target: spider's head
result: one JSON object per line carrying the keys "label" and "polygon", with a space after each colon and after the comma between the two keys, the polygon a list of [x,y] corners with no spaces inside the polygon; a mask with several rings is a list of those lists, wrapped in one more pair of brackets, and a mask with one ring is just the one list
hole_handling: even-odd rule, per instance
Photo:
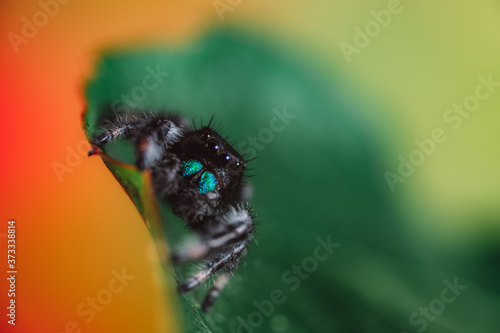
{"label": "spider's head", "polygon": [[229,143],[210,127],[203,127],[201,129],[187,133],[181,142],[183,154],[182,158],[181,175],[196,184],[199,188],[200,193],[204,193],[216,190],[222,193],[229,191],[241,182],[246,165],[244,160]]}

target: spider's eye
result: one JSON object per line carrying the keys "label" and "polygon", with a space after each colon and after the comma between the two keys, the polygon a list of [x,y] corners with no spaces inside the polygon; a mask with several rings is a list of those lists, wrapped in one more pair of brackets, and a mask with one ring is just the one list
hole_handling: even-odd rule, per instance
{"label": "spider's eye", "polygon": [[206,147],[209,153],[216,155],[219,149],[219,148],[218,144],[214,141],[209,141],[206,145]]}
{"label": "spider's eye", "polygon": [[220,165],[224,166],[228,164],[230,160],[230,156],[227,154],[223,153],[223,154],[218,155],[218,160],[220,164]]}

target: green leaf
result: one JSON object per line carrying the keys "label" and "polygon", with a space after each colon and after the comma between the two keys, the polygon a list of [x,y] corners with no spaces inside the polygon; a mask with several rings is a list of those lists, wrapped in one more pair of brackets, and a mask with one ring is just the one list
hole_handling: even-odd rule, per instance
{"label": "green leaf", "polygon": [[[470,288],[433,321],[427,323],[426,332],[466,332],[458,323],[471,306],[484,313],[499,304],[499,287],[486,277],[496,272],[485,264],[487,254],[479,253],[462,256],[451,255],[432,242],[432,235],[416,235],[403,217],[385,183],[380,135],[360,116],[376,108],[363,100],[361,90],[355,89],[337,72],[334,77],[326,76],[324,67],[307,58],[303,52],[238,31],[220,31],[183,46],[123,50],[104,53],[86,92],[88,107],[84,117],[84,128],[90,137],[99,132],[99,120],[114,117],[112,105],[119,113],[127,107],[138,110],[173,110],[198,123],[207,123],[213,114],[223,134],[228,134],[241,152],[259,158],[249,163],[257,176],[250,179],[256,191],[252,202],[256,212],[257,236],[245,260],[208,315],[201,313],[197,305],[208,289],[203,287],[179,299],[183,326],[189,332],[387,332],[414,331],[421,327],[410,324],[408,316],[440,295],[444,279],[453,280],[456,275]],[[158,245],[167,243],[175,248],[186,235],[185,227],[164,202],[156,203],[150,184],[133,168],[134,150],[129,143],[115,143],[106,148],[105,163],[126,190],[143,215]],[[181,280],[194,271],[192,265],[175,268]],[[493,326],[482,324],[485,332],[494,332]],[[480,315],[474,323],[482,323]],[[327,243],[341,244],[328,247]]]}

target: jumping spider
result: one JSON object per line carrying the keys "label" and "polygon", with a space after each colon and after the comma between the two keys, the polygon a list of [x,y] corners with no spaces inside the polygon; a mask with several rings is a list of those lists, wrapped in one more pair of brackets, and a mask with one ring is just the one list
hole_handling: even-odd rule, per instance
{"label": "jumping spider", "polygon": [[174,264],[189,261],[205,260],[205,267],[189,279],[179,284],[178,289],[181,294],[190,291],[217,273],[220,272],[202,304],[203,312],[209,310],[234,271],[253,237],[254,225],[251,209],[246,201],[249,193],[248,185],[242,181],[247,162],[209,125],[198,129],[189,126],[185,119],[173,114],[145,114],[118,116],[101,129],[101,133],[92,139],[92,148],[89,152],[89,156],[95,154],[109,142],[121,138],[130,139],[136,148],[136,167],[141,170],[150,169],[156,194],[170,202],[174,214],[182,218],[186,224],[198,237],[197,243],[189,248],[173,253],[171,257]]}

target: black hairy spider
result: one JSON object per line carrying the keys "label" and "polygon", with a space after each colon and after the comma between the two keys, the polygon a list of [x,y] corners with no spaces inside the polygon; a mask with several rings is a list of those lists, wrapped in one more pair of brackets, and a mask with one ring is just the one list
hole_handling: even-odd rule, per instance
{"label": "black hairy spider", "polygon": [[205,267],[193,276],[179,285],[178,289],[181,294],[190,291],[215,274],[221,271],[201,305],[206,313],[211,307],[222,289],[227,283],[253,237],[254,225],[251,211],[247,202],[248,185],[242,181],[247,162],[209,125],[198,129],[191,128],[185,120],[176,114],[161,114],[142,114],[134,116],[117,116],[115,120],[109,122],[93,140],[89,156],[95,154],[109,142],[121,138],[130,139],[136,146],[136,166],[141,170],[150,169],[155,190],[158,196],[169,201],[175,214],[183,219],[188,227],[198,235],[199,241],[189,248],[172,253],[172,261],[176,263],[201,260],[205,260]]}

